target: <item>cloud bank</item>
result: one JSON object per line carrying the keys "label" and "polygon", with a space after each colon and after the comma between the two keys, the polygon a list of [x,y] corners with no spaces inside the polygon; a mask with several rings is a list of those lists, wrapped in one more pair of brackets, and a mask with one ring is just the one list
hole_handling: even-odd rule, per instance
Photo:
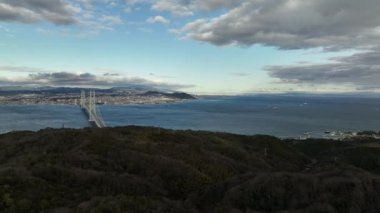
{"label": "cloud bank", "polygon": [[295,66],[271,66],[266,68],[268,71],[271,77],[279,79],[282,83],[293,84],[322,85],[320,84],[341,85],[345,85],[356,89],[357,90],[376,90],[380,89],[380,51],[375,50],[368,52],[355,54],[347,57],[331,59],[334,61],[328,64],[314,64]]}
{"label": "cloud bank", "polygon": [[180,31],[188,37],[203,42],[207,42],[217,45],[224,45],[235,44],[245,46],[250,46],[256,44],[262,44],[277,47],[281,49],[298,49],[320,47],[331,49],[360,48],[365,48],[372,45],[374,41],[380,39],[380,2],[376,0],[363,0],[361,1],[351,0],[253,0],[251,1],[246,1],[233,9],[217,17],[210,19],[198,19],[185,25]]}
{"label": "cloud bank", "polygon": [[[116,1],[110,0],[2,0],[0,3],[0,22],[5,22],[29,24],[34,24],[40,22],[52,23],[59,26],[63,28],[54,31],[48,29],[38,28],[37,31],[46,34],[67,36],[72,34],[81,36],[86,35],[95,35],[102,31],[109,31],[114,30],[114,26],[123,24],[123,21],[120,15],[110,15],[102,8],[112,7],[117,5]],[[67,27],[63,29],[66,25],[74,25],[78,27],[79,32]]]}
{"label": "cloud bank", "polygon": [[27,23],[33,23],[41,21],[46,21],[51,22],[58,25],[64,25],[76,23],[77,21],[74,16],[80,10],[67,2],[63,0],[2,0],[0,3],[0,21],[18,22]]}
{"label": "cloud bank", "polygon": [[54,86],[77,87],[101,87],[105,88],[118,87],[122,87],[141,86],[149,88],[154,88],[164,90],[177,90],[194,87],[191,85],[186,85],[171,83],[159,82],[137,77],[128,77],[113,73],[105,73],[101,75],[96,75],[89,73],[80,73],[61,71],[63,72],[47,72],[49,71],[38,72],[36,68],[21,67],[1,66],[0,71],[10,71],[14,72],[27,73],[27,75],[23,77],[11,78],[0,78],[0,86],[33,86],[37,87],[44,86]]}

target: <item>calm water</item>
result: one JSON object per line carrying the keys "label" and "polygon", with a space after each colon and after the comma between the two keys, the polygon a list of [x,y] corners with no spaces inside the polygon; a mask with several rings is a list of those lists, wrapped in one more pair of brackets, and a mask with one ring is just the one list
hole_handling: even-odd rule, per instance
{"label": "calm water", "polygon": [[75,106],[31,106],[24,106],[7,105],[5,106],[0,106],[0,133],[8,132],[15,130],[37,130],[42,129],[47,127],[60,128],[63,126],[73,128],[80,128],[89,126],[88,122],[85,116],[79,107]]}
{"label": "calm water", "polygon": [[[311,132],[313,136],[322,136],[323,132],[337,130],[346,131],[369,130],[380,130],[380,98],[339,97],[327,96],[322,97],[316,96],[309,97],[282,95],[267,95],[265,96],[237,97],[221,97],[204,99],[176,104],[158,105],[105,106],[100,107],[104,120],[108,126],[118,126],[131,125],[154,126],[177,129],[185,129],[221,131],[244,134],[268,134],[283,137],[301,136],[304,132]],[[86,119],[79,108],[74,106],[0,106],[0,132],[15,130],[35,130],[47,127],[61,127],[61,126],[77,128],[88,126]]]}

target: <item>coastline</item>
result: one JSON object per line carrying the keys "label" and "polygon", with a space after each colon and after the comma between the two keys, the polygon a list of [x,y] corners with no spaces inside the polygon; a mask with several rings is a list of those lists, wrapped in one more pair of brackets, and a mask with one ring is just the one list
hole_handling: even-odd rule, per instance
{"label": "coastline", "polygon": [[[352,137],[356,133],[368,130],[378,130],[379,115],[377,113],[378,102],[369,101],[363,108],[347,108],[345,103],[353,99],[335,99],[329,103],[330,99],[308,99],[300,98],[290,99],[285,102],[280,102],[284,99],[275,99],[240,97],[235,98],[205,99],[166,101],[162,99],[158,101],[130,101],[119,104],[108,103],[98,106],[110,126],[122,126],[129,125],[152,126],[174,129],[187,129],[226,132],[247,135],[261,134],[272,135],[281,138],[305,139],[312,138],[345,139],[347,136]],[[59,127],[63,124],[68,127],[82,128],[87,120],[83,117],[78,105],[65,102],[45,102],[21,104],[12,102],[2,106],[2,118],[0,128],[16,130],[52,127]],[[308,102],[308,104],[300,106],[303,102]],[[20,120],[19,125],[15,119]],[[323,112],[319,113],[321,107]],[[274,105],[278,109],[273,109]]]}
{"label": "coastline", "polygon": [[[336,136],[332,136],[326,135],[322,137],[306,137],[303,135],[300,136],[286,137],[277,136],[269,134],[258,134],[260,133],[252,134],[246,134],[236,133],[225,131],[217,131],[194,129],[182,129],[166,128],[158,126],[138,125],[122,125],[118,126],[114,126],[106,127],[106,129],[135,127],[140,128],[147,128],[162,129],[168,131],[176,131],[180,132],[183,131],[198,132],[214,134],[223,134],[241,136],[248,137],[261,136],[265,136],[277,138],[281,140],[288,141],[295,140],[299,141],[320,140],[333,141],[346,142],[350,142],[358,140],[380,140],[380,131],[368,130],[359,131],[355,132],[345,132],[344,134]],[[63,127],[59,128],[50,127],[46,127],[36,130],[12,130],[8,131],[0,132],[0,136],[8,133],[25,132],[23,131],[38,133],[36,132],[43,131],[49,129],[55,130],[64,129],[79,130],[79,131],[87,129],[97,129],[96,127],[88,126],[82,126],[84,127],[72,128],[67,128]],[[60,105],[63,106],[69,106],[67,105]]]}
{"label": "coastline", "polygon": [[[127,105],[146,105],[165,104],[169,104],[182,103],[187,101],[191,101],[193,100],[183,99],[136,99],[132,100],[128,99],[126,100],[116,100],[104,102],[102,101],[95,103],[98,105],[103,105],[114,106],[121,105],[119,106]],[[25,99],[13,101],[14,100],[1,100],[0,98],[0,105],[16,105],[23,106],[46,105],[50,105],[57,106],[55,105],[68,106],[66,105],[74,106],[79,105],[79,98],[74,98],[76,99],[61,99],[57,101],[50,100],[42,101],[37,100],[33,99]]]}

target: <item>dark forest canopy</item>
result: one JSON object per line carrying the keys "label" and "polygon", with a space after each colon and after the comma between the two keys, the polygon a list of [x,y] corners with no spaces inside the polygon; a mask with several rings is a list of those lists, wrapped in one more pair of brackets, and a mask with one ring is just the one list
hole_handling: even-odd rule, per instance
{"label": "dark forest canopy", "polygon": [[244,136],[231,134],[194,131],[177,131],[156,128],[132,127],[75,130],[67,129],[48,129],[37,132],[17,132],[0,135],[0,212],[203,212],[374,212],[380,210],[380,141],[373,139],[364,139],[356,141],[335,141],[312,139],[304,141],[290,140],[282,140],[268,136]]}

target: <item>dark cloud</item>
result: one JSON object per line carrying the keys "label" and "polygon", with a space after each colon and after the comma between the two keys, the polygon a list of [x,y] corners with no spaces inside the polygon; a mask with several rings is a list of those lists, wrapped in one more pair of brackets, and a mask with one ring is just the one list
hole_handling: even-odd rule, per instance
{"label": "dark cloud", "polygon": [[268,71],[271,77],[279,79],[282,83],[286,83],[298,85],[303,85],[307,84],[312,85],[321,85],[325,84],[336,85],[347,85],[359,90],[369,90],[380,89],[380,51],[373,50],[373,51],[362,53],[358,53],[348,57],[334,58],[333,63],[292,66],[271,66],[266,68]]}
{"label": "dark cloud", "polygon": [[31,23],[42,21],[46,21],[54,23],[54,24],[63,25],[71,24],[76,22],[74,15],[78,9],[74,7],[65,0],[2,0],[0,3],[0,21]]}
{"label": "dark cloud", "polygon": [[246,46],[257,44],[262,44],[277,47],[283,49],[297,49],[317,47],[323,47],[329,49],[360,48],[372,47],[374,43],[378,43],[380,36],[380,1],[376,0],[301,0],[254,0],[247,1],[218,17],[210,19],[199,19],[190,23],[183,27],[180,31],[190,38],[197,40],[211,43],[217,45],[223,45],[236,44]]}
{"label": "dark cloud", "polygon": [[[82,73],[80,74],[68,72],[44,72],[42,73],[30,73],[26,78],[10,79],[0,79],[0,86],[64,86],[73,87],[80,86],[103,87],[121,87],[138,86],[142,86],[160,89],[169,90],[173,90],[194,87],[191,85],[174,84],[162,82],[156,82],[148,80],[143,78],[133,77],[123,77],[119,75],[107,74],[99,75],[99,76],[89,73]],[[16,68],[12,69],[16,71]]]}
{"label": "dark cloud", "polygon": [[87,84],[102,83],[97,80],[96,76],[89,73],[79,74],[72,73],[66,72],[57,72],[53,73],[44,73],[30,74],[28,79],[32,82],[39,82],[47,84],[56,85],[85,85]]}

